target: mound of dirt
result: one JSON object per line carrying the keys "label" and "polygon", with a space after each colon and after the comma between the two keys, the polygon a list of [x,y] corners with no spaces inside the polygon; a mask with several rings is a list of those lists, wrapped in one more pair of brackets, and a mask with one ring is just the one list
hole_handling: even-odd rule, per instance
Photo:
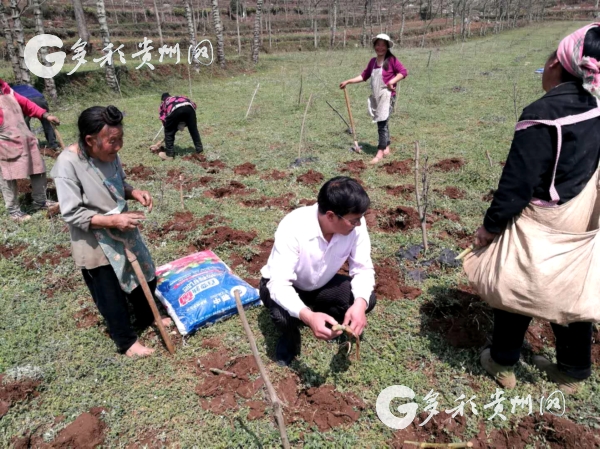
{"label": "mound of dirt", "polygon": [[29,270],[34,270],[41,265],[49,264],[53,266],[57,266],[64,260],[70,260],[71,256],[71,249],[60,245],[56,245],[54,249],[43,253],[35,258],[30,260],[25,263],[25,267]]}
{"label": "mound of dirt", "polygon": [[179,211],[174,214],[173,218],[155,232],[150,233],[151,238],[154,239],[158,237],[163,237],[169,233],[174,232],[177,234],[169,238],[176,241],[185,240],[189,233],[197,229],[201,222],[189,211]]}
{"label": "mound of dirt", "polygon": [[362,160],[353,160],[351,161],[347,161],[342,163],[340,167],[340,172],[347,172],[353,175],[357,175],[367,169],[366,163]]}
{"label": "mound of dirt", "polygon": [[203,154],[199,154],[195,153],[182,157],[182,160],[194,163],[200,165],[207,162],[206,158]]}
{"label": "mound of dirt", "polygon": [[413,169],[414,162],[410,159],[399,161],[394,161],[381,165],[388,174],[408,175],[412,173]]}
{"label": "mound of dirt", "polygon": [[39,395],[37,388],[41,383],[40,381],[31,379],[26,379],[18,381],[4,383],[4,375],[0,373],[0,418],[6,414],[13,404],[30,399]]}
{"label": "mound of dirt", "polygon": [[474,235],[464,230],[458,230],[450,229],[439,233],[438,237],[444,239],[450,239],[455,242],[458,247],[464,249],[468,248],[472,244],[474,240]]}
{"label": "mound of dirt", "polygon": [[236,268],[241,265],[245,267],[246,271],[251,274],[259,274],[263,266],[265,266],[273,248],[274,241],[273,239],[269,239],[262,242],[256,249],[257,252],[244,256],[236,254],[231,257],[231,267]]}
{"label": "mound of dirt", "polygon": [[7,259],[11,259],[18,256],[21,253],[27,248],[27,246],[22,244],[14,246],[9,246],[2,244],[0,244],[0,257],[3,258]]}
{"label": "mound of dirt", "polygon": [[100,324],[100,319],[98,313],[90,307],[87,307],[80,310],[74,314],[74,318],[76,321],[76,327],[81,329],[85,329],[97,326]]}
{"label": "mound of dirt", "polygon": [[444,189],[445,190],[436,189],[434,190],[435,192],[447,197],[451,199],[464,199],[467,193],[463,190],[453,186],[449,186]]}
{"label": "mound of dirt", "polygon": [[205,169],[206,169],[208,173],[213,173],[211,174],[219,173],[220,169],[224,169],[228,166],[220,160],[214,160],[212,161],[202,162],[200,165]]}
{"label": "mound of dirt", "polygon": [[247,207],[255,207],[259,208],[263,207],[272,208],[276,208],[281,209],[286,211],[290,211],[295,208],[289,203],[295,198],[294,194],[290,192],[280,197],[269,197],[263,196],[259,199],[245,200],[240,203]]}
{"label": "mound of dirt", "polygon": [[482,348],[491,332],[493,319],[491,308],[479,298],[469,286],[461,286],[449,290],[443,297],[439,297],[433,301],[429,301],[421,307],[421,312],[428,317],[423,329],[437,333],[450,345],[457,348]]}
{"label": "mound of dirt", "polygon": [[261,179],[269,181],[276,180],[282,180],[288,178],[291,174],[292,173],[276,170],[272,170],[271,172],[263,174],[261,177]]}
{"label": "mound of dirt", "polygon": [[420,227],[420,221],[418,211],[411,207],[399,206],[395,208],[389,209],[383,213],[380,213],[378,217],[379,227],[383,232],[390,232],[403,231]]}
{"label": "mound of dirt", "polygon": [[397,186],[385,186],[383,187],[388,194],[395,196],[400,196],[406,199],[410,199],[412,195],[414,195],[415,190],[414,185],[401,185]]}
{"label": "mound of dirt", "polygon": [[392,259],[385,259],[375,265],[375,273],[376,279],[375,292],[378,298],[385,298],[389,300],[407,299],[412,300],[416,298],[422,294],[422,290],[402,284],[399,275],[400,270],[397,262]]}
{"label": "mound of dirt", "polygon": [[436,209],[432,211],[435,218],[441,219],[441,218],[449,220],[455,222],[459,223],[460,221],[460,216],[457,214],[446,210]]}
{"label": "mound of dirt", "polygon": [[458,158],[449,158],[451,159],[446,159],[438,162],[431,167],[434,169],[439,170],[445,172],[455,171],[460,169],[465,163],[464,159]]}
{"label": "mound of dirt", "polygon": [[323,181],[324,177],[322,174],[311,169],[309,171],[304,174],[299,176],[296,178],[297,182],[309,185],[319,184]]}
{"label": "mound of dirt", "polygon": [[235,195],[247,195],[255,192],[255,189],[249,189],[243,184],[237,181],[230,181],[229,185],[225,187],[221,187],[212,189],[204,192],[204,196],[206,197],[218,199],[227,197]]}
{"label": "mound of dirt", "polygon": [[313,199],[300,199],[297,203],[301,206],[310,206],[314,205],[317,201]]}
{"label": "mound of dirt", "polygon": [[212,249],[226,243],[232,245],[245,245],[250,243],[257,235],[256,231],[244,231],[232,229],[226,226],[217,227],[206,229],[201,237],[194,242],[194,245],[199,251],[207,249]]}
{"label": "mound of dirt", "polygon": [[374,209],[369,209],[364,215],[367,227],[371,230],[373,231],[377,229],[378,227],[378,221],[377,217],[378,211]]}
{"label": "mound of dirt", "polygon": [[256,165],[249,162],[234,167],[234,173],[241,176],[246,176],[253,175],[257,174]]}
{"label": "mound of dirt", "polygon": [[142,181],[146,180],[153,179],[155,173],[151,168],[147,167],[142,164],[140,164],[130,169],[128,167],[125,172],[128,178],[137,181]]}
{"label": "mound of dirt", "polygon": [[407,428],[395,432],[393,440],[390,442],[390,446],[395,449],[403,449],[415,446],[404,444],[404,441],[415,441],[443,443],[452,443],[452,436],[460,438],[466,432],[467,421],[465,417],[457,415],[454,419],[449,415],[441,414],[433,417],[423,426],[418,425],[426,420],[428,416],[428,412],[421,412],[418,416]]}

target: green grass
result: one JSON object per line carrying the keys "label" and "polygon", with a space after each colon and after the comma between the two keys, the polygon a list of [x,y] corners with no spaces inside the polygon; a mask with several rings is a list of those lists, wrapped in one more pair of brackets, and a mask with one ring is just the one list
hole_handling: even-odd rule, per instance
{"label": "green grass", "polygon": [[[38,215],[21,227],[1,215],[2,239],[7,245],[27,245],[26,251],[11,260],[0,258],[0,371],[29,364],[40,367],[44,374],[39,398],[14,406],[0,422],[0,446],[6,447],[12,439],[36,428],[57,430],[94,406],[107,407],[107,446],[122,447],[149,430],[166,434],[169,443],[187,447],[231,447],[278,446],[278,432],[269,419],[247,422],[245,409],[222,417],[202,410],[194,390],[198,381],[188,362],[209,352],[201,347],[202,339],[218,336],[232,356],[251,353],[237,317],[197,332],[178,347],[175,357],[168,357],[157,338],[145,340],[159,352],[150,359],[133,361],[118,355],[102,327],[77,329],[73,315],[81,308],[78,301],[91,302],[83,280],[69,258],[56,267],[41,265],[35,270],[26,270],[23,264],[70,241],[61,222]],[[563,36],[581,25],[572,21],[521,29],[439,49],[399,49],[395,52],[409,70],[409,77],[401,83],[396,111],[391,121],[393,161],[411,157],[416,139],[431,163],[449,157],[463,157],[468,163],[456,173],[431,173],[432,189],[455,185],[467,191],[464,200],[450,200],[432,192],[432,207],[458,212],[462,223],[436,222],[430,231],[431,240],[457,250],[451,242],[435,236],[445,228],[473,232],[481,222],[487,205],[480,197],[496,186],[512,138],[516,112],[542,95],[540,75],[534,74]],[[341,121],[325,103],[326,99],[346,116],[343,96],[336,85],[360,73],[372,55],[366,50],[343,51],[264,55],[256,70],[220,75],[213,69],[195,77],[191,95],[198,105],[198,120],[207,158],[223,160],[229,166],[217,175],[219,186],[235,178],[258,191],[249,198],[293,192],[297,198],[315,198],[317,189],[298,184],[294,178],[311,168],[324,174],[326,179],[339,174],[339,162],[360,158],[349,151],[351,141]],[[362,359],[344,371],[332,364],[333,346],[317,340],[304,329],[303,354],[295,367],[304,385],[334,384],[339,391],[353,391],[368,404],[358,423],[322,434],[299,421],[287,428],[293,446],[320,447],[382,447],[389,442],[393,433],[378,420],[374,404],[381,389],[400,383],[414,389],[422,412],[424,396],[432,389],[441,393],[439,410],[451,408],[459,394],[476,395],[482,417],[470,420],[471,437],[491,411],[482,409],[497,386],[481,370],[476,349],[457,350],[448,345],[440,335],[422,330],[425,318],[420,311],[422,304],[433,299],[442,300],[447,289],[467,281],[459,268],[428,278],[422,286],[424,294],[415,301],[380,299],[369,321]],[[141,163],[156,170],[158,180],[133,183],[152,192],[157,208],[149,217],[149,225],[164,224],[180,207],[178,189],[161,181],[169,168],[179,168],[189,177],[206,174],[199,166],[179,160],[164,164],[147,150],[160,125],[157,115],[161,91],[189,95],[187,79],[172,77],[146,91],[132,89],[122,98],[99,91],[72,93],[55,111],[63,123],[59,128],[66,143],[76,140],[76,117],[83,109],[96,104],[114,104],[125,112],[125,146],[121,152],[122,161],[130,168]],[[217,201],[203,197],[201,189],[194,190],[184,202],[197,217],[213,212],[235,229],[258,231],[256,242],[271,238],[284,211],[241,207],[235,197]],[[300,126],[306,102],[312,92],[314,100],[308,112],[302,156],[318,156],[320,161],[295,170],[289,181],[264,181],[259,176],[237,179],[232,167],[250,160],[261,173],[273,169],[286,170],[298,155]],[[414,183],[412,176],[390,176],[379,167],[367,169],[361,176],[377,210],[415,203],[388,195],[382,186]],[[572,421],[598,426],[593,417],[600,415],[600,377],[597,370],[580,393],[567,401],[567,415]],[[290,373],[269,360],[276,335],[263,309],[253,309],[247,314],[265,363],[274,379],[281,379]],[[359,139],[369,154],[376,147],[376,129],[365,113],[368,84],[350,86],[349,90]],[[371,232],[375,261],[394,256],[400,245],[421,242],[419,231],[390,234]],[[202,226],[179,242],[166,239],[148,242],[157,266],[187,254],[187,245],[202,233]],[[519,384],[514,394],[538,397],[556,389],[526,363],[518,367]],[[74,286],[47,298],[42,290],[52,282],[63,283],[71,278]],[[191,140],[186,132],[177,135],[176,146],[191,152]],[[261,84],[248,119],[243,118],[257,82]],[[226,247],[215,250],[227,262],[233,251]],[[303,79],[302,102],[297,104],[301,75]],[[64,424],[52,424],[59,414],[67,417]],[[506,426],[497,420],[487,424],[489,428]],[[490,168],[485,150],[489,152],[495,164]]]}

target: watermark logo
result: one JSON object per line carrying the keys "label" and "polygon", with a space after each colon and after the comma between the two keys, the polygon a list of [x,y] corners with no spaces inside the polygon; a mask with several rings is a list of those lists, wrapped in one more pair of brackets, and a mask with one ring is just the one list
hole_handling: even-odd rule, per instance
{"label": "watermark logo", "polygon": [[[41,34],[29,40],[25,48],[24,57],[25,64],[32,73],[42,78],[52,78],[58,74],[64,66],[67,55],[63,51],[48,53],[45,57],[45,61],[40,62],[38,55],[40,50],[45,47],[63,48],[63,42],[58,36],[47,34]],[[207,38],[194,45],[187,48],[187,60],[189,64],[211,65],[214,60],[214,53],[212,43]],[[108,43],[102,51],[102,56],[93,59],[93,63],[98,63],[100,68],[107,65],[113,66],[113,57],[118,57],[121,64],[127,64],[123,43],[115,48],[114,43]],[[146,65],[151,71],[155,69],[152,59],[152,51],[155,47],[151,45],[153,41],[144,36],[143,41],[137,44],[138,51],[130,55],[132,59],[138,59],[141,63],[135,68],[138,70]],[[71,59],[77,64],[67,75],[73,75],[82,65],[87,63],[87,42],[79,40],[70,48],[74,54]],[[164,45],[157,48],[159,55],[158,62],[161,63],[169,59],[174,59],[177,65],[181,60],[181,51],[179,43],[172,45]]]}
{"label": "watermark logo", "polygon": [[[376,412],[379,418],[386,426],[398,430],[408,427],[416,417],[419,406],[415,401],[399,405],[396,409],[402,416],[396,416],[391,409],[391,402],[396,399],[403,399],[414,400],[415,392],[410,388],[403,385],[393,385],[382,390],[378,396],[376,403]],[[490,396],[491,401],[483,406],[483,410],[490,409],[488,421],[498,418],[505,422],[507,412],[515,413],[517,409],[528,410],[528,415],[532,415],[534,402],[531,395],[514,397],[509,399],[504,397],[505,391],[498,389]],[[539,414],[550,413],[556,416],[563,416],[566,408],[564,395],[560,390],[556,390],[547,397],[541,396],[539,401],[540,405]],[[454,402],[460,402],[455,408],[446,409],[445,413],[454,417],[458,415],[464,416],[465,408],[468,405],[472,414],[476,416],[480,415],[475,400],[478,396],[474,395],[467,400],[465,395],[461,394]],[[424,426],[436,415],[440,414],[438,401],[439,393],[430,390],[423,399],[425,403],[422,410],[429,414],[418,426]],[[505,401],[510,402],[505,405]]]}

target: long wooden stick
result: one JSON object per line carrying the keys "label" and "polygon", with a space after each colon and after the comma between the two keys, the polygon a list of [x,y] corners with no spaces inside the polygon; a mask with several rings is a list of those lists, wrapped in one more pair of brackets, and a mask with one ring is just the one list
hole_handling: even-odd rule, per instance
{"label": "long wooden stick", "polygon": [[300,158],[301,154],[304,127],[307,113],[310,104],[312,99],[312,92],[311,94],[305,108],[302,124],[301,128],[299,145],[298,158]]}
{"label": "long wooden stick", "polygon": [[64,142],[58,130],[55,126],[56,125],[52,124],[56,137],[62,150],[64,150],[65,147]]}
{"label": "long wooden stick", "polygon": [[288,449],[290,447],[282,411],[282,404],[278,397],[276,392],[269,378],[258,351],[255,340],[247,320],[240,296],[239,290],[235,289],[234,293],[237,309],[254,357],[267,390],[269,394],[275,416],[281,437],[283,449]]}
{"label": "long wooden stick", "polygon": [[258,83],[250,102],[247,112],[245,116],[245,118],[246,120],[250,112],[253,101],[257,92],[259,88],[260,84]]}
{"label": "long wooden stick", "polygon": [[139,282],[143,290],[147,300],[151,308],[157,326],[170,354],[174,354],[175,350],[169,335],[164,326],[160,315],[157,308],[152,294],[150,290],[138,260],[134,253],[133,253],[125,246],[126,255],[132,265]]}
{"label": "long wooden stick", "polygon": [[427,448],[431,449],[436,448],[451,449],[472,448],[474,444],[470,442],[452,443],[434,443],[424,442],[404,441],[404,444],[407,444],[415,446],[419,448]]}
{"label": "long wooden stick", "polygon": [[335,109],[326,99],[326,104],[341,118],[347,127],[348,128],[350,128],[350,126],[342,115],[341,115],[337,109]]}
{"label": "long wooden stick", "polygon": [[[427,252],[428,248],[427,236],[426,221],[426,205],[424,204],[424,200],[419,192],[419,177],[420,173],[419,166],[420,151],[418,142],[415,142],[415,189],[417,209],[418,211],[421,225],[423,246],[424,248],[424,252]],[[421,193],[426,193],[422,191]],[[425,188],[425,185],[422,187]]]}
{"label": "long wooden stick", "polygon": [[351,129],[354,141],[354,151],[358,153],[362,153],[362,151],[359,146],[357,140],[353,118],[348,94],[346,87],[342,90],[344,91],[345,99],[349,116],[351,127]]}
{"label": "long wooden stick", "polygon": [[160,130],[157,133],[152,141],[153,143],[162,131],[163,131],[164,127],[165,126],[161,126]]}
{"label": "long wooden stick", "polygon": [[123,243],[126,255],[133,268],[151,309],[157,326],[170,354],[175,354],[175,349],[169,335],[164,326],[153,296],[150,290],[136,255],[128,248],[125,240],[118,237],[108,231],[108,234],[114,239]]}

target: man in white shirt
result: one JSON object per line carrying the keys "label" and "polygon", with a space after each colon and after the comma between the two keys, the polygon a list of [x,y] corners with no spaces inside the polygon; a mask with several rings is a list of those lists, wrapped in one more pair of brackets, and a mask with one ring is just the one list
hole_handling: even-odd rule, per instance
{"label": "man in white shirt", "polygon": [[[290,213],[281,221],[275,234],[275,242],[269,259],[261,271],[260,296],[264,305],[269,308],[272,320],[281,333],[276,350],[276,361],[283,366],[289,365],[300,352],[301,340],[299,326],[302,322],[309,326],[318,339],[329,340],[341,335],[340,331],[335,332],[330,328],[336,324],[348,325],[357,335],[361,335],[367,323],[366,314],[372,310],[376,302],[374,292],[374,270],[370,254],[371,246],[364,215],[371,203],[368,195],[359,183],[349,177],[336,177],[326,182],[319,191],[317,205],[300,208]],[[347,259],[349,264],[349,276],[336,274]]]}

